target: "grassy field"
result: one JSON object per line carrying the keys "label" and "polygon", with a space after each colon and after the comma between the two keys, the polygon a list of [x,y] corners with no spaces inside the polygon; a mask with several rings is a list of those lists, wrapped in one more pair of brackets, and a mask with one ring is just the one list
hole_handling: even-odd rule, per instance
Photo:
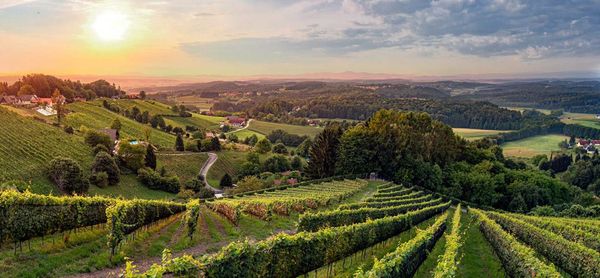
{"label": "grassy field", "polygon": [[281,129],[291,134],[302,135],[306,135],[310,137],[314,137],[323,130],[322,128],[307,126],[290,125],[288,124],[275,123],[253,120],[248,128],[249,130],[254,131],[266,135],[270,134],[274,130]]}
{"label": "grassy field", "polygon": [[[233,177],[235,177],[240,166],[246,161],[247,152],[235,151],[229,150],[217,152],[218,157],[217,161],[212,166],[207,174],[207,180],[211,186],[218,188],[220,180],[226,172]],[[272,154],[261,154],[259,155],[261,162],[262,162]]]}
{"label": "grassy field", "polygon": [[526,110],[534,110],[544,114],[549,115],[551,112],[551,110],[547,109],[527,108],[529,107],[503,107],[510,110],[512,110],[522,112]]}
{"label": "grassy field", "polygon": [[256,132],[248,129],[243,129],[245,130],[242,130],[230,132],[227,134],[235,134],[238,138],[240,140],[244,140],[244,139],[253,135],[256,135],[259,140],[266,137],[264,134]]}
{"label": "grassy field", "polygon": [[[108,100],[110,103],[115,104],[123,110],[127,109],[131,110],[134,106],[138,107],[142,111],[148,111],[152,115],[160,114],[165,115],[173,115],[177,114],[171,111],[171,107],[163,103],[151,100],[120,99],[118,100]],[[94,101],[97,102],[101,104],[101,101]]]}
{"label": "grassy field", "polygon": [[204,98],[197,96],[193,95],[189,95],[187,96],[179,96],[174,98],[174,99],[178,104],[195,106],[201,110],[206,111],[210,110],[213,104],[213,99],[208,98]]}
{"label": "grassy field", "polygon": [[460,128],[453,128],[454,133],[463,137],[468,140],[475,140],[483,138],[489,136],[495,135],[506,132],[510,132],[511,131],[501,130],[486,130],[480,129]]}
{"label": "grassy field", "polygon": [[596,118],[595,114],[573,113],[564,113],[562,117],[561,116],[561,121],[567,124],[577,124],[593,128],[597,128],[600,129],[600,119]]}
{"label": "grassy field", "polygon": [[194,126],[206,129],[218,129],[220,125],[220,122],[224,121],[224,118],[220,117],[197,114],[193,113],[191,117],[176,117],[168,116],[164,117],[165,121],[167,125],[178,126],[184,128],[187,126]]}
{"label": "grassy field", "polygon": [[88,193],[91,196],[121,197],[127,199],[133,199],[137,198],[142,199],[174,199],[175,194],[162,191],[149,189],[139,182],[136,175],[132,174],[128,174],[126,175],[121,175],[119,184],[113,186],[109,186],[105,188],[100,188],[94,185],[90,185]]}
{"label": "grassy field", "polygon": [[202,166],[206,161],[208,159],[208,155],[204,153],[178,153],[176,154],[157,154],[157,160],[158,168],[163,167],[163,165],[168,172],[177,175],[182,183],[197,177]]}
{"label": "grassy field", "polygon": [[36,193],[45,193],[56,192],[55,187],[46,179],[45,168],[52,159],[58,156],[69,157],[78,161],[84,169],[88,169],[93,159],[90,147],[85,144],[82,137],[65,133],[62,129],[19,115],[0,106],[0,121],[2,128],[0,135],[0,182],[15,179],[31,182],[31,190]]}
{"label": "grassy field", "polygon": [[501,147],[503,148],[505,156],[522,157],[532,157],[539,154],[545,154],[549,155],[553,151],[559,151],[560,149],[558,145],[560,142],[566,139],[570,139],[566,136],[560,135],[540,135],[502,144]]}
{"label": "grassy field", "polygon": [[173,148],[175,141],[175,136],[172,134],[166,133],[156,129],[152,129],[149,125],[145,125],[103,108],[99,102],[80,102],[67,105],[67,109],[74,111],[66,116],[66,124],[73,126],[76,130],[82,126],[92,129],[100,129],[109,127],[115,118],[119,119],[122,125],[121,134],[121,138],[126,138],[141,139],[145,138],[144,130],[149,127],[152,130],[150,138],[150,142],[162,148]]}

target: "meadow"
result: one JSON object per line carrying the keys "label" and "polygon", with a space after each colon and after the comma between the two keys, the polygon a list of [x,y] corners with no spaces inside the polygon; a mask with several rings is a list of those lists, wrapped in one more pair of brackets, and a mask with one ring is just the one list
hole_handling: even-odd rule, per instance
{"label": "meadow", "polygon": [[274,123],[262,121],[253,120],[248,128],[249,130],[254,131],[266,135],[270,134],[273,131],[279,129],[283,130],[291,134],[302,135],[306,135],[310,137],[314,137],[323,130],[322,128],[307,126],[292,125],[279,123]]}
{"label": "meadow", "polygon": [[459,128],[453,128],[454,133],[461,136],[466,139],[469,140],[474,140],[481,139],[485,137],[496,135],[506,132],[510,132],[511,131],[501,130],[485,130],[481,129]]}
{"label": "meadow", "polygon": [[560,151],[560,147],[557,145],[562,141],[570,139],[563,135],[558,135],[550,134],[548,135],[541,135],[527,138],[515,141],[505,143],[501,145],[504,151],[505,156],[520,157],[528,158],[540,154],[545,154],[549,156],[552,152]]}
{"label": "meadow", "polygon": [[566,112],[561,116],[561,121],[567,124],[576,124],[588,127],[595,128],[600,128],[600,119],[597,118],[595,114],[572,113]]}

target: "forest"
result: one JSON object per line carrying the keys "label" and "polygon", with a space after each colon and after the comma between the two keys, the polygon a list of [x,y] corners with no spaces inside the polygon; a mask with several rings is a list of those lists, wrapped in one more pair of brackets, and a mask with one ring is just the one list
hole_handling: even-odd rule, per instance
{"label": "forest", "polygon": [[83,83],[79,81],[65,80],[50,75],[38,74],[29,74],[24,76],[19,80],[10,85],[6,82],[0,82],[0,95],[36,95],[42,98],[47,98],[51,97],[54,90],[58,89],[65,98],[69,101],[73,101],[74,98],[84,98],[88,100],[100,97],[109,97],[125,95],[125,92],[115,85],[110,83],[105,80],[99,80],[89,83]]}

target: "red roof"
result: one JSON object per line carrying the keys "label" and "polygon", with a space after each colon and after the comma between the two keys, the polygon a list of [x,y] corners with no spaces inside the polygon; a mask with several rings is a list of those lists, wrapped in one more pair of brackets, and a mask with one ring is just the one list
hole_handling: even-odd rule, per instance
{"label": "red roof", "polygon": [[51,104],[53,103],[52,98],[39,98],[38,103],[44,103]]}
{"label": "red roof", "polygon": [[243,118],[234,118],[236,119],[231,119],[230,118],[229,123],[236,124],[241,124],[245,122],[245,119]]}

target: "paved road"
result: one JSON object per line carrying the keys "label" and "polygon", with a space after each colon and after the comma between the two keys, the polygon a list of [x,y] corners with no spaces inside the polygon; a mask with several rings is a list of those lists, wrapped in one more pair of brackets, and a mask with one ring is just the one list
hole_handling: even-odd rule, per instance
{"label": "paved road", "polygon": [[210,169],[217,160],[218,158],[217,154],[213,152],[209,152],[208,155],[208,159],[202,167],[200,171],[200,176],[201,174],[204,178],[204,182],[206,187],[207,187],[217,194],[222,194],[223,190],[215,188],[210,185],[207,180],[207,174]]}

